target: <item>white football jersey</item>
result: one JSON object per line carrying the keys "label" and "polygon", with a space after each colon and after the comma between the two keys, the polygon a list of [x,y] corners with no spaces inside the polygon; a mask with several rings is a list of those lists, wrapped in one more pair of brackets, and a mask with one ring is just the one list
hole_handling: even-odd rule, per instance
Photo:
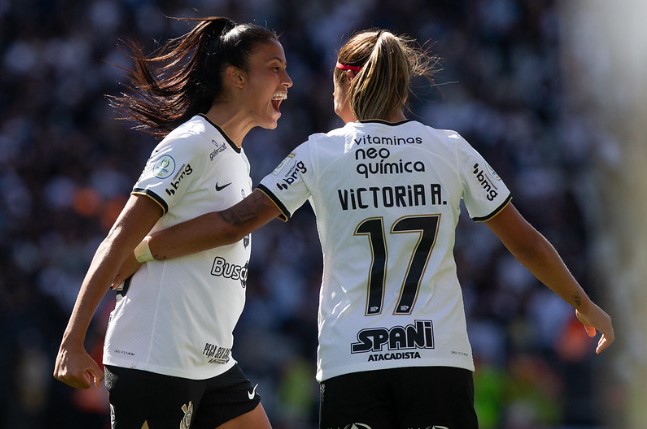
{"label": "white football jersey", "polygon": [[[104,364],[140,369],[157,373],[193,379],[203,379],[216,376],[231,368],[235,362],[231,354],[233,339],[232,332],[244,307],[247,276],[251,245],[249,236],[237,243],[175,259],[147,262],[133,276],[123,297],[118,297],[116,306],[111,315],[104,346]],[[132,192],[150,197],[162,207],[164,214],[152,230],[163,229],[206,213],[227,208],[238,202],[252,191],[249,164],[243,150],[239,148],[215,125],[199,114],[167,135],[154,150]]]}
{"label": "white football jersey", "polygon": [[319,311],[319,341],[317,379],[321,381],[346,373],[409,366],[449,366],[474,370],[472,354],[467,334],[462,292],[458,281],[453,251],[461,198],[473,220],[486,220],[498,213],[510,200],[510,193],[503,182],[481,156],[457,132],[435,129],[415,121],[390,124],[379,121],[349,123],[326,134],[315,134],[293,151],[275,170],[261,181],[258,187],[276,202],[286,220],[308,199],[314,210],[324,258]]}

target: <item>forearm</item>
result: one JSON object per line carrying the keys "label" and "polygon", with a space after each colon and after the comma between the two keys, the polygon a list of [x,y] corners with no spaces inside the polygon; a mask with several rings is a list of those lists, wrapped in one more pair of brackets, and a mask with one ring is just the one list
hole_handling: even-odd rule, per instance
{"label": "forearm", "polygon": [[147,197],[141,196],[131,196],[114,225],[95,253],[82,284],[62,340],[63,345],[71,344],[82,345],[89,325],[100,302],[115,278],[123,262],[132,252],[134,248],[151,228],[161,215],[161,209]]}
{"label": "forearm", "polygon": [[154,259],[159,260],[171,259],[199,252],[216,247],[233,243],[239,240],[238,235],[226,232],[227,223],[223,221],[220,212],[211,212],[161,231],[151,234],[148,240],[150,251]]}
{"label": "forearm", "polygon": [[588,296],[569,270],[556,250],[544,236],[537,232],[534,240],[534,244],[525,249],[517,249],[513,247],[509,247],[510,252],[543,284],[575,308],[581,310],[583,306],[590,306],[590,300]]}
{"label": "forearm", "polygon": [[590,299],[570,272],[553,246],[547,239],[523,218],[511,203],[493,218],[485,223],[497,236],[514,257],[522,264],[541,282],[548,287],[568,303],[577,309],[590,304]]}
{"label": "forearm", "polygon": [[[111,254],[109,249],[110,245],[106,239],[102,242],[94,256],[90,266],[83,281],[61,343],[64,346],[82,346],[86,336],[88,328],[99,304],[107,291],[112,279],[116,273],[116,261],[118,257],[113,253]],[[114,258],[114,262],[110,261]]]}
{"label": "forearm", "polygon": [[596,330],[602,333],[596,349],[596,353],[602,353],[614,340],[614,332],[610,317],[590,299],[566,266],[556,250],[551,243],[522,217],[513,205],[509,204],[494,217],[486,221],[487,226],[492,230],[511,253],[521,263],[541,282],[576,309],[576,317],[583,323],[587,333],[591,337],[595,336]]}
{"label": "forearm", "polygon": [[170,259],[237,242],[246,235],[261,227],[279,215],[280,211],[262,192],[255,190],[252,194],[237,204],[221,212],[211,212],[161,231],[152,234],[148,240],[148,246],[154,259],[159,260]]}

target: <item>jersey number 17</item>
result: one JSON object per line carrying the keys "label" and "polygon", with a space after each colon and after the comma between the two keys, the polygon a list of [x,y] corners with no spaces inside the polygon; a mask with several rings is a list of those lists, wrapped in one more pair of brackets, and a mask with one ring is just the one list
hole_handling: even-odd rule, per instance
{"label": "jersey number 17", "polygon": [[[439,224],[440,214],[432,215],[406,216],[395,221],[390,230],[390,234],[411,233],[418,233],[419,237],[410,257],[404,280],[403,280],[394,314],[411,314],[430,255],[436,240]],[[386,237],[383,217],[366,218],[356,227],[354,235],[364,235],[368,237],[372,257],[368,279],[366,315],[381,314],[383,307],[384,295],[387,273],[387,261],[388,257]]]}

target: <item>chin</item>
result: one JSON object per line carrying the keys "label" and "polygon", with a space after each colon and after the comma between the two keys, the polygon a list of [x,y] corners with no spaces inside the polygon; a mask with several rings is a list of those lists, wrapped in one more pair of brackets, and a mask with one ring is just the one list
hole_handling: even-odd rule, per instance
{"label": "chin", "polygon": [[278,124],[278,120],[273,121],[269,122],[268,122],[261,125],[259,126],[264,129],[268,129],[272,130],[277,128]]}

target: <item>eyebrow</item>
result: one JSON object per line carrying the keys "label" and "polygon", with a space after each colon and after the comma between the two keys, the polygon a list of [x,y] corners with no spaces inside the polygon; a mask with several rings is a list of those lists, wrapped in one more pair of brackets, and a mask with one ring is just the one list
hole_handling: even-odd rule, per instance
{"label": "eyebrow", "polygon": [[267,62],[270,62],[274,60],[277,60],[283,64],[285,64],[287,67],[287,61],[285,61],[281,58],[277,56],[274,56],[267,60]]}

